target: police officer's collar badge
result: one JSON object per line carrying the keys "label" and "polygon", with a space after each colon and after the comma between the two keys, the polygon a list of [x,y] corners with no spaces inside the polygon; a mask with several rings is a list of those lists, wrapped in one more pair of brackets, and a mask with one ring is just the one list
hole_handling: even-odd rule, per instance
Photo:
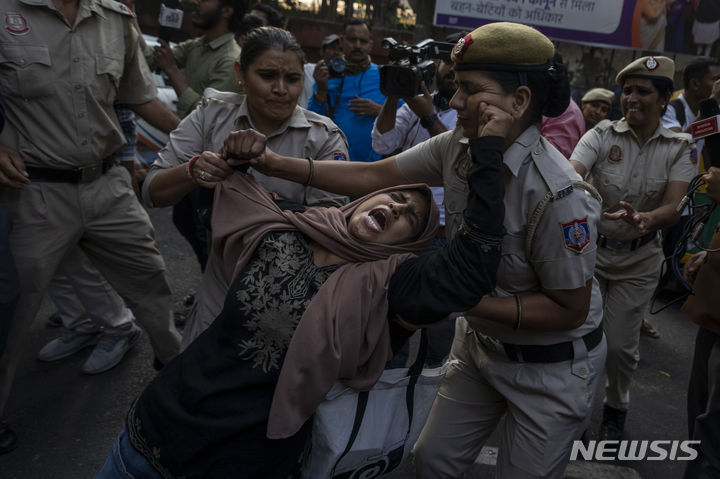
{"label": "police officer's collar badge", "polygon": [[653,71],[658,68],[659,64],[657,60],[654,57],[650,56],[645,60],[644,65],[649,71]]}
{"label": "police officer's collar badge", "polygon": [[30,29],[25,18],[22,14],[16,13],[7,13],[5,16],[5,28],[10,34],[18,36],[27,34]]}
{"label": "police officer's collar badge", "polygon": [[566,223],[561,223],[564,238],[565,246],[569,249],[578,253],[582,252],[590,242],[590,234],[587,218],[575,219]]}
{"label": "police officer's collar badge", "polygon": [[472,36],[469,34],[459,40],[455,46],[453,52],[455,56],[459,59],[461,59],[465,52],[468,48],[473,42]]}

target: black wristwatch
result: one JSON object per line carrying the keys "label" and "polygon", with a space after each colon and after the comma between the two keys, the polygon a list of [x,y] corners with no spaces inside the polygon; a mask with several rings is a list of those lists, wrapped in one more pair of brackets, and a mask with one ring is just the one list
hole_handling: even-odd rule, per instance
{"label": "black wristwatch", "polygon": [[438,120],[438,116],[435,112],[431,115],[425,116],[420,118],[420,124],[423,128],[428,129],[432,127],[436,120]]}

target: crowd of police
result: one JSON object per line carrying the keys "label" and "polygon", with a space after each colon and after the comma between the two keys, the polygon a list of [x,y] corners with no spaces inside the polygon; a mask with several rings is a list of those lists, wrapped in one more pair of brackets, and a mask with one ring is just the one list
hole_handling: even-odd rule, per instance
{"label": "crowd of police", "polygon": [[[40,360],[53,361],[95,346],[82,371],[95,375],[116,366],[144,332],[153,346],[155,368],[160,370],[191,344],[218,316],[230,285],[208,239],[212,192],[249,159],[256,182],[286,209],[345,205],[349,199],[397,184],[428,183],[442,215],[432,249],[447,247],[448,240],[467,230],[465,211],[473,148],[486,125],[503,122],[505,233],[495,289],[474,307],[430,328],[430,364],[454,358],[414,452],[418,477],[458,477],[470,466],[490,434],[504,417],[497,477],[562,477],[573,444],[587,429],[599,381],[606,380],[601,439],[621,440],[630,404],[632,378],[639,361],[639,334],[658,335],[644,319],[665,258],[682,239],[694,212],[677,207],[692,181],[702,178],[708,203],[720,202],[720,159],[689,135],[703,99],[720,99],[720,61],[699,56],[683,70],[683,92],[674,98],[675,62],[664,56],[639,57],[616,74],[617,92],[599,87],[586,92],[578,105],[571,99],[567,72],[552,42],[534,28],[498,22],[447,37],[454,45],[451,56],[438,61],[433,85],[422,84],[420,96],[400,98],[381,92],[381,68],[371,61],[371,25],[355,18],[321,42],[321,61],[296,67],[267,55],[267,44],[289,45],[282,16],[270,6],[234,0],[195,0],[191,21],[203,34],[176,46],[147,46],[133,12],[133,0],[8,0],[2,3],[0,90],[3,125],[0,140],[0,455],[18,447],[6,407],[27,332],[47,291],[55,303],[65,332],[37,353]],[[720,477],[718,315],[700,323],[689,402],[690,437],[699,439],[698,458],[689,465],[685,478]],[[192,247],[205,274],[182,336],[176,328],[164,263],[145,207],[173,206],[173,222]],[[167,146],[139,185],[134,160],[134,114],[171,136]],[[163,70],[178,98],[176,112],[159,102],[150,70]],[[703,252],[688,261],[684,278],[690,283],[700,271],[718,268],[713,252]],[[453,271],[441,271],[435,289],[442,291]],[[606,118],[619,101],[622,118]],[[711,218],[705,250],[716,227]],[[173,477],[161,465],[157,477]],[[392,362],[404,363],[406,348]]]}

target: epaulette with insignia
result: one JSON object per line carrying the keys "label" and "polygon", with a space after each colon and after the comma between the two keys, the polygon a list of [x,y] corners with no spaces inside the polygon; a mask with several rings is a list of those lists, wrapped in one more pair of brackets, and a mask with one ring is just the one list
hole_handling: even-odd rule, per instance
{"label": "epaulette with insignia", "polygon": [[99,0],[100,5],[105,8],[113,11],[130,17],[134,17],[135,15],[126,5],[118,1],[112,0]]}
{"label": "epaulette with insignia", "polygon": [[565,197],[569,195],[573,192],[573,188],[574,189],[572,185],[569,185],[557,191],[554,197],[555,199],[559,199]]}

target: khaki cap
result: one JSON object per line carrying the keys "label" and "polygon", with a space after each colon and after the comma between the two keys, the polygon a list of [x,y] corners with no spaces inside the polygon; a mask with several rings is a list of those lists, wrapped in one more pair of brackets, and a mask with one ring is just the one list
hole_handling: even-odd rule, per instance
{"label": "khaki cap", "polygon": [[530,71],[545,70],[551,65],[555,50],[553,43],[544,35],[534,28],[520,24],[508,22],[498,22],[484,25],[476,29],[458,41],[452,51],[451,58],[455,63],[455,70],[469,70]]}
{"label": "khaki cap", "polygon": [[602,88],[595,88],[590,90],[582,97],[581,102],[582,103],[597,101],[599,101],[612,105],[613,100],[615,95],[612,91]]}
{"label": "khaki cap", "polygon": [[619,72],[616,77],[616,84],[621,85],[625,78],[629,76],[633,77],[650,78],[664,78],[673,81],[675,69],[673,60],[663,56],[645,56],[637,59],[628,65]]}

